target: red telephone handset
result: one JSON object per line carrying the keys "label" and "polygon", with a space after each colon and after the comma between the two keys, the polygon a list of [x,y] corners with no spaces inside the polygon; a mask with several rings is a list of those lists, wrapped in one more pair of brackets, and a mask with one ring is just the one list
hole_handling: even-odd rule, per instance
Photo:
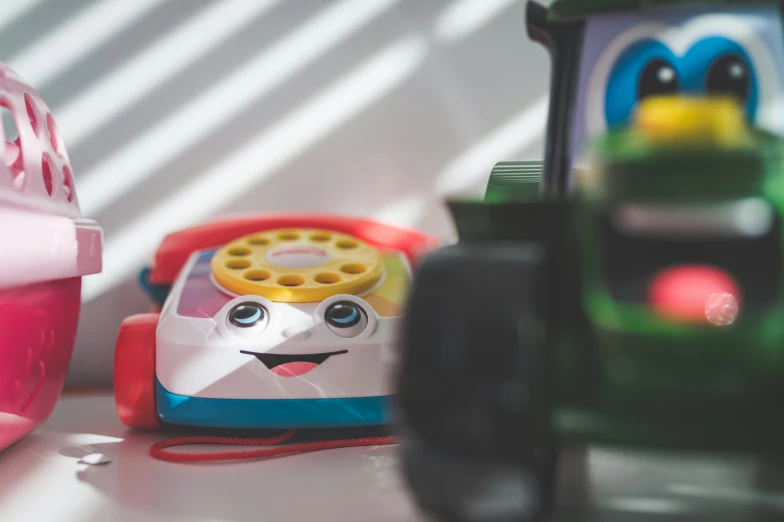
{"label": "red telephone handset", "polygon": [[233,240],[252,233],[283,228],[305,228],[324,229],[354,236],[374,247],[399,251],[403,253],[413,267],[421,255],[440,246],[436,239],[418,232],[388,225],[366,219],[317,214],[249,215],[222,218],[170,234],[165,237],[157,251],[148,277],[151,284],[158,285],[168,285],[173,282],[191,254],[195,251],[220,247]]}

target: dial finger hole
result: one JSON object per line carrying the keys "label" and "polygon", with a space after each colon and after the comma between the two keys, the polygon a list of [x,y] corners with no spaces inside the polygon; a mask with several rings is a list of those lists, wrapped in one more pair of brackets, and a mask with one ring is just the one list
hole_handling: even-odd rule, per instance
{"label": "dial finger hole", "polygon": [[367,270],[363,265],[356,263],[350,263],[341,266],[340,270],[345,273],[350,274],[359,274],[363,273]]}
{"label": "dial finger hole", "polygon": [[334,273],[320,273],[315,276],[314,279],[317,283],[327,285],[339,283],[341,279],[339,275]]}
{"label": "dial finger hole", "polygon": [[300,238],[300,235],[296,233],[292,232],[285,232],[278,235],[278,238],[283,241],[292,241],[296,240]]}
{"label": "dial finger hole", "polygon": [[316,233],[311,235],[310,235],[309,239],[314,242],[320,243],[324,243],[330,241],[332,238],[332,236],[328,234],[324,233]]}
{"label": "dial finger hole", "polygon": [[251,254],[251,250],[249,248],[245,247],[233,247],[228,250],[228,254],[234,256],[246,256]]}
{"label": "dial finger hole", "polygon": [[269,240],[266,238],[260,236],[256,236],[248,239],[247,243],[253,246],[264,246],[269,244]]}
{"label": "dial finger hole", "polygon": [[258,282],[267,280],[272,276],[268,271],[255,269],[257,270],[250,270],[244,273],[243,277],[247,280],[252,281]]}
{"label": "dial finger hole", "polygon": [[336,244],[337,247],[341,249],[347,250],[354,249],[358,248],[359,244],[359,243],[353,240],[345,239],[341,240],[339,240]]}
{"label": "dial finger hole", "polygon": [[289,287],[297,287],[302,285],[306,282],[302,276],[291,274],[287,274],[289,275],[284,275],[278,278],[277,283],[282,286]]}
{"label": "dial finger hole", "polygon": [[250,261],[243,259],[233,259],[235,260],[230,260],[225,263],[225,266],[230,269],[245,269],[250,267],[251,265]]}

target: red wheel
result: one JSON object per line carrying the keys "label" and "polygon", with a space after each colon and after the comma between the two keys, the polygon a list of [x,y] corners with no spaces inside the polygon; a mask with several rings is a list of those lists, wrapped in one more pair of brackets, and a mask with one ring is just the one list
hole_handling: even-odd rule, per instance
{"label": "red wheel", "polygon": [[154,384],[155,374],[155,352],[156,330],[160,314],[141,314],[126,318],[121,325],[116,344],[114,371],[114,383],[116,407],[121,421],[126,425],[133,428],[156,429],[161,426],[157,413]]}

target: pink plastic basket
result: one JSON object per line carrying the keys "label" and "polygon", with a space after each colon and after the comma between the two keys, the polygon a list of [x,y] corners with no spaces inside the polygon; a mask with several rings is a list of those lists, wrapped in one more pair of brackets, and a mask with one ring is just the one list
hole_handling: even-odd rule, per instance
{"label": "pink plastic basket", "polygon": [[95,222],[81,218],[69,160],[50,111],[37,92],[5,65],[0,62],[0,106],[12,113],[19,137],[8,142],[0,126],[0,281],[0,450],[16,442],[48,418],[61,392],[73,348],[81,300],[81,277],[101,271],[102,231]]}

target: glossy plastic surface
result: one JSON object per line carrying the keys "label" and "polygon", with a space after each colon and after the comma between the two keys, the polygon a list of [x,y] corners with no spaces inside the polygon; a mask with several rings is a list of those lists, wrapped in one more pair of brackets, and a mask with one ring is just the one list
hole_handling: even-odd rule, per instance
{"label": "glossy plastic surface", "polygon": [[[116,358],[117,406],[124,423],[138,427],[153,427],[148,415],[153,386],[157,417],[166,424],[229,428],[286,428],[376,425],[390,422],[389,400],[398,331],[411,278],[411,266],[421,254],[438,244],[429,236],[365,220],[327,216],[283,216],[249,216],[207,224],[169,236],[158,251],[151,272],[142,279],[158,285],[173,284],[161,312],[154,338],[150,332],[156,319],[151,315],[128,319],[119,337]],[[254,313],[233,315],[245,306]],[[329,319],[337,308],[347,312]],[[166,280],[171,273],[179,274],[173,282]],[[154,361],[154,377],[148,366]],[[155,345],[154,357],[148,347]]]}
{"label": "glossy plastic surface", "polygon": [[161,418],[172,424],[203,427],[213,427],[261,429],[286,427],[294,429],[299,428],[331,428],[361,426],[374,426],[392,423],[391,398],[386,396],[335,398],[245,400],[191,397],[177,395],[169,392],[156,381],[156,393],[157,409]]}
{"label": "glossy plastic surface", "polygon": [[[242,237],[220,248],[215,254],[212,261],[212,275],[218,285],[233,293],[258,295],[279,302],[317,302],[337,293],[361,294],[377,285],[384,273],[384,261],[378,251],[354,236],[350,236],[323,229],[298,229],[285,228]],[[351,266],[361,267],[361,270],[349,271]]]}
{"label": "glossy plastic surface", "polygon": [[156,411],[154,382],[155,378],[155,335],[159,317],[157,312],[132,316],[124,320],[119,331],[116,347],[114,376],[115,398],[118,414],[123,423],[131,427],[153,429],[158,427],[159,423]]}
{"label": "glossy plastic surface", "polygon": [[81,217],[70,162],[52,114],[37,92],[5,65],[0,62],[0,109],[3,113],[4,124],[0,131],[0,450],[18,440],[45,420],[54,406],[63,384],[73,348],[80,304],[81,276],[101,271],[102,233],[97,224]]}
{"label": "glossy plastic surface", "polygon": [[411,231],[365,219],[316,214],[276,215],[253,214],[227,217],[171,234],[164,239],[156,253],[148,281],[154,285],[163,285],[172,283],[193,252],[219,247],[239,237],[272,229],[301,227],[329,229],[341,233],[357,236],[372,246],[388,248],[402,252],[411,260],[417,259],[420,255],[439,246],[438,241],[431,237]]}
{"label": "glossy plastic surface", "polygon": [[[207,413],[214,403],[222,401],[219,417],[211,416],[217,426],[236,427],[238,422],[245,427],[294,427],[368,424],[370,418],[380,421],[386,418],[380,407],[384,398],[391,393],[389,378],[403,301],[410,281],[410,273],[405,258],[396,253],[384,253],[384,278],[375,287],[358,295],[337,293],[319,302],[295,302],[275,301],[250,293],[235,296],[216,286],[210,272],[212,251],[195,254],[182,272],[162,312],[156,340],[156,375],[162,390],[176,399],[162,402],[163,394],[158,394],[158,413],[164,421],[175,424],[199,422],[200,415],[191,413],[195,406]],[[344,337],[325,321],[327,309],[340,303],[350,303],[363,316],[355,331]],[[246,302],[263,307],[265,323],[249,328],[237,327],[230,322],[231,311]],[[354,403],[370,398],[373,408],[369,414],[367,405]],[[285,401],[290,401],[291,414],[281,414],[286,408]],[[358,399],[340,405],[338,399]],[[243,411],[244,415],[233,415],[232,411]]]}
{"label": "glossy plastic surface", "polygon": [[0,289],[0,450],[11,445],[46,420],[53,409],[61,392],[71,355],[77,327],[80,301],[81,278],[70,279],[13,288]]}
{"label": "glossy plastic surface", "polygon": [[5,64],[0,63],[0,106],[9,111],[18,135],[4,136],[0,143],[0,151],[5,161],[0,161],[0,207],[14,207],[41,214],[79,219],[81,215],[73,183],[72,170],[67,152],[60,136],[53,116],[46,104],[37,92]]}
{"label": "glossy plastic surface", "polygon": [[[0,273],[0,288],[80,276],[101,272],[102,232],[95,222],[82,219],[68,154],[57,129],[54,117],[40,95],[5,64],[0,63],[0,109],[3,113],[5,129],[0,129],[0,227],[0,261],[3,269]],[[6,137],[5,132],[15,133]]]}
{"label": "glossy plastic surface", "polygon": [[0,288],[29,284],[99,273],[102,268],[102,231],[94,221],[82,219],[76,220],[66,217],[37,213],[14,208],[5,208],[0,201],[0,280]]}

